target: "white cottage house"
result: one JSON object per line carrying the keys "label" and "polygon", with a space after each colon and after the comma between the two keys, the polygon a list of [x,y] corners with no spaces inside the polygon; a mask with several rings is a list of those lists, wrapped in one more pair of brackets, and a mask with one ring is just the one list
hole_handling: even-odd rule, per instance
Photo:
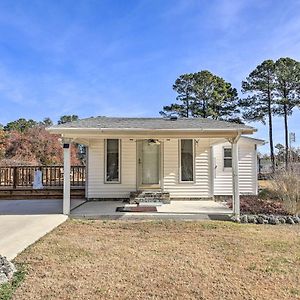
{"label": "white cottage house", "polygon": [[70,174],[70,143],[75,142],[87,146],[87,166],[86,199],[109,199],[129,198],[132,192],[143,191],[160,191],[168,194],[171,199],[213,199],[217,196],[228,195],[233,195],[233,210],[236,215],[240,213],[239,198],[241,194],[256,195],[258,190],[257,183],[257,145],[262,144],[262,140],[251,138],[243,135],[253,134],[256,130],[249,126],[216,120],[197,118],[139,118],[95,117],[55,126],[48,129],[52,134],[59,134],[63,137],[64,157],[64,195],[63,210],[65,214],[70,214],[70,182],[68,174]]}

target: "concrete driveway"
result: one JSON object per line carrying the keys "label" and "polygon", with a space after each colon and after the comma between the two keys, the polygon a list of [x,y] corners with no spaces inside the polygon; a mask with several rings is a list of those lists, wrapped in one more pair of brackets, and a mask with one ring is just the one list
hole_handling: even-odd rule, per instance
{"label": "concrete driveway", "polygon": [[[62,200],[47,200],[0,200],[0,254],[5,256],[10,260],[16,257],[21,252],[46,234],[64,222],[67,218],[67,216],[61,214],[62,210]],[[84,200],[72,200],[71,204],[71,208],[74,208],[84,202]]]}

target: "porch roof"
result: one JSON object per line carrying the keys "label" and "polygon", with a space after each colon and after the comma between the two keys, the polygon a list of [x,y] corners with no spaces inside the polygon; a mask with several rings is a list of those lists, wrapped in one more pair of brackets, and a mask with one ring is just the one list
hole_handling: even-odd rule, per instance
{"label": "porch roof", "polygon": [[110,117],[92,117],[59,125],[51,126],[48,130],[53,133],[63,133],[75,131],[91,131],[95,130],[100,131],[146,131],[148,132],[152,130],[155,131],[199,131],[239,131],[242,133],[253,133],[256,129],[247,125],[217,120],[198,118],[180,118],[176,119],[164,118],[132,118]]}

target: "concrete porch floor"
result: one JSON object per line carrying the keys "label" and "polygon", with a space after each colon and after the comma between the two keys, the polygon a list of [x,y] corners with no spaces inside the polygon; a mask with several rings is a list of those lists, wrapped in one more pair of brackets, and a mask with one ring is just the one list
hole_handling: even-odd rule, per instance
{"label": "concrete porch floor", "polygon": [[190,201],[172,200],[170,204],[164,204],[157,207],[158,212],[116,212],[116,208],[124,205],[123,201],[88,201],[77,207],[71,211],[71,217],[77,218],[100,219],[174,219],[191,220],[220,219],[224,220],[228,219],[232,213],[232,210],[226,207],[225,203],[210,201]]}

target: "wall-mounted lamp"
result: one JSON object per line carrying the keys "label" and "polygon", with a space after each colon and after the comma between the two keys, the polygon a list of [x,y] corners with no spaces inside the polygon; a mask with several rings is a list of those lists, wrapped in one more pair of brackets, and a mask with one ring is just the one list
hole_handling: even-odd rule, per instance
{"label": "wall-mounted lamp", "polygon": [[160,141],[156,139],[148,139],[148,144],[151,145],[159,145],[160,143]]}

